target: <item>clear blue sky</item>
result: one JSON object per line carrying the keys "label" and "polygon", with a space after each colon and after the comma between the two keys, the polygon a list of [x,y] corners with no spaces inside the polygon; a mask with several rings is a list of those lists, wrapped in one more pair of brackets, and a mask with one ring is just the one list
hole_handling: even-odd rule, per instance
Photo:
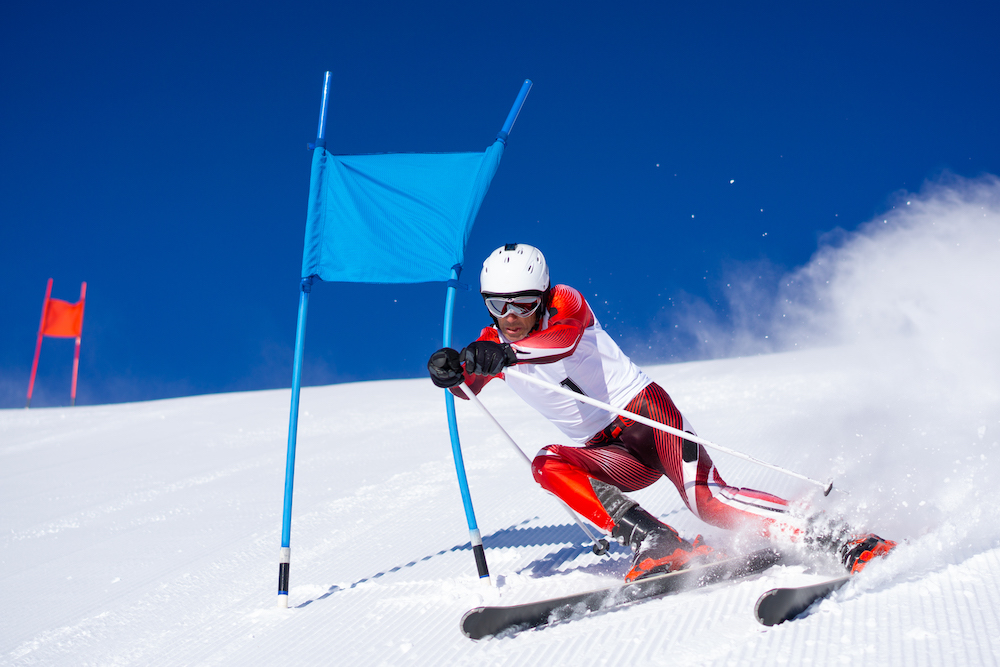
{"label": "clear blue sky", "polygon": [[[329,3],[72,3],[43,1],[6,7],[0,33],[0,408],[23,407],[46,280],[54,277],[53,297],[76,301],[81,281],[89,283],[77,403],[88,404],[289,386],[310,161],[324,70],[333,72],[328,148],[337,153],[482,150],[492,141],[525,77],[535,82],[471,237],[465,276],[475,287],[482,258],[503,242],[531,242],[547,253],[554,280],[581,288],[604,324],[639,361],[689,359],[694,348],[681,331],[671,344],[643,345],[670,323],[675,304],[700,301],[725,316],[725,282],[742,267],[765,267],[760,283],[808,261],[822,236],[838,228],[851,230],[890,206],[894,194],[950,172],[965,176],[1000,173],[1000,10],[995,3],[625,3]],[[305,384],[423,376],[427,356],[440,345],[443,285],[370,286],[321,283],[313,293],[306,344]],[[72,341],[45,339],[33,406],[68,405]],[[489,320],[475,291],[458,297],[455,342],[469,340]]]}

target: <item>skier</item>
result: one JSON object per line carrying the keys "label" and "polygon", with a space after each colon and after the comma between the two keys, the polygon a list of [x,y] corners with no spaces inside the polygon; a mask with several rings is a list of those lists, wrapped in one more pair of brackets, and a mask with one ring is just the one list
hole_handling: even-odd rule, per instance
{"label": "skier", "polygon": [[[493,378],[502,377],[512,390],[581,446],[547,445],[531,462],[534,480],[634,552],[626,582],[712,560],[721,557],[699,536],[689,542],[622,493],[646,488],[664,475],[673,483],[686,506],[706,523],[728,529],[751,527],[761,535],[819,544],[837,551],[849,571],[859,572],[872,557],[886,555],[896,544],[872,534],[852,535],[843,527],[825,527],[792,514],[787,501],[771,494],[727,485],[703,446],[524,381],[518,374],[530,375],[690,433],[695,433],[664,390],[645,375],[602,328],[581,293],[566,285],[550,286],[548,266],[540,250],[527,244],[508,244],[489,254],[481,271],[481,293],[494,324],[460,352],[450,348],[439,349],[427,361],[432,382],[464,399],[464,389],[477,393]],[[517,365],[517,372],[504,373],[504,368]]]}

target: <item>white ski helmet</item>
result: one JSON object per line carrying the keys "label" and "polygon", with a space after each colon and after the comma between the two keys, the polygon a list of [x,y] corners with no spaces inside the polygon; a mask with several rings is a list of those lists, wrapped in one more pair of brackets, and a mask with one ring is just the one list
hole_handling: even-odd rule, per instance
{"label": "white ski helmet", "polygon": [[482,294],[507,295],[523,293],[543,294],[549,289],[549,271],[543,254],[535,247],[525,244],[507,244],[492,252],[484,261],[480,279]]}

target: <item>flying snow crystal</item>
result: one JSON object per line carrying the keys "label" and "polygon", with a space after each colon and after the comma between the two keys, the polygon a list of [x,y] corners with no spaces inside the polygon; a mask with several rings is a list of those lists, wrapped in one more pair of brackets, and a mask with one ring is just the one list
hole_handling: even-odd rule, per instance
{"label": "flying snow crystal", "polygon": [[733,184],[734,183],[734,179],[731,179],[730,182],[730,184]]}

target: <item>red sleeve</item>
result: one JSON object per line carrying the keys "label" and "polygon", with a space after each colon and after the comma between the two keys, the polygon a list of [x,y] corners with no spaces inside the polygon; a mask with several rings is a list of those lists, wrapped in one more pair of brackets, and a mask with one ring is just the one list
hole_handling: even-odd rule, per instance
{"label": "red sleeve", "polygon": [[570,356],[576,349],[586,329],[594,325],[595,319],[582,294],[573,288],[563,285],[557,285],[552,290],[548,310],[548,322],[543,328],[512,344],[520,363],[551,363]]}
{"label": "red sleeve", "polygon": [[[557,285],[552,290],[547,311],[548,320],[546,325],[523,339],[511,344],[518,357],[518,363],[551,363],[572,355],[575,351],[586,329],[594,325],[595,319],[585,299],[579,291],[564,285]],[[465,373],[465,380],[477,395],[493,377],[503,377],[502,373],[497,376],[482,376]],[[501,342],[496,328],[488,327],[483,329],[477,341]],[[467,400],[460,387],[451,388],[452,393],[459,397]]]}

